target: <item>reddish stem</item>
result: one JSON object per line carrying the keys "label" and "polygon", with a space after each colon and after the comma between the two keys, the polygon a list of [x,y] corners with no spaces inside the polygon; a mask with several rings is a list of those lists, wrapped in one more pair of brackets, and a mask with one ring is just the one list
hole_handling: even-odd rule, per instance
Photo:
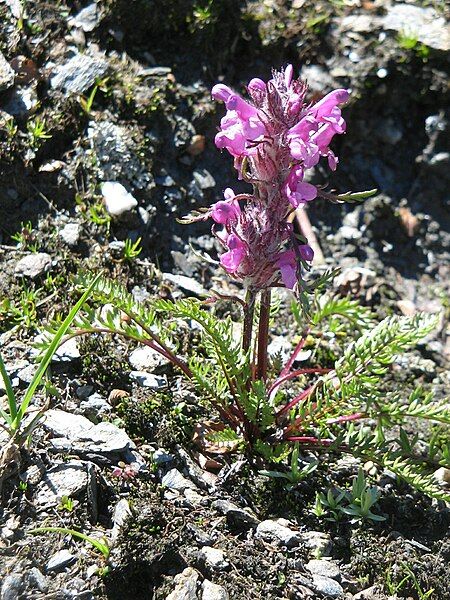
{"label": "reddish stem", "polygon": [[344,415],[339,417],[333,418],[328,419],[326,422],[328,424],[332,424],[341,423],[359,420],[367,417],[368,416],[364,413],[359,412],[361,413],[356,413],[349,415]]}
{"label": "reddish stem", "polygon": [[298,376],[308,374],[325,374],[331,371],[333,369],[317,368],[303,368],[305,369],[300,369],[279,377],[270,387],[268,392],[269,396],[273,393],[273,391],[283,383]]}
{"label": "reddish stem", "polygon": [[283,414],[288,411],[310,395],[311,395],[315,388],[314,384],[302,392],[293,399],[287,404],[280,409],[277,414],[277,418]]}
{"label": "reddish stem", "polygon": [[289,359],[280,374],[280,378],[289,373],[298,355],[303,348],[306,342],[306,340],[310,330],[309,331],[309,327],[307,330],[303,332],[301,338]]}
{"label": "reddish stem", "polygon": [[265,382],[267,380],[268,360],[268,351],[267,353],[269,326],[271,294],[270,289],[262,290],[259,319],[258,342],[257,361],[258,359],[257,378]]}
{"label": "reddish stem", "polygon": [[293,436],[286,438],[286,441],[295,442],[314,445],[325,446],[329,446],[333,444],[335,440],[327,439],[321,439],[311,436]]}

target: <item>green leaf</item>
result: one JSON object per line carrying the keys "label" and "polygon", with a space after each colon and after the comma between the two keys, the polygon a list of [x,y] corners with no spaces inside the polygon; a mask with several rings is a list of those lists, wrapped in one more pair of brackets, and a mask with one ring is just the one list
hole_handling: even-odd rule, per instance
{"label": "green leaf", "polygon": [[109,546],[105,543],[98,540],[75,530],[61,527],[41,527],[30,530],[30,533],[37,534],[42,533],[53,532],[57,533],[68,534],[87,542],[99,551],[100,551],[105,558],[108,559],[110,552]]}

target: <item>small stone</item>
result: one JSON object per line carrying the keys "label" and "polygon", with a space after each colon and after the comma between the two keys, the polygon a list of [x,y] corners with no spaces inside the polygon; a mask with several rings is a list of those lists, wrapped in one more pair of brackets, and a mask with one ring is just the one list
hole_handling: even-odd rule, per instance
{"label": "small stone", "polygon": [[54,467],[47,471],[43,479],[38,486],[35,496],[35,502],[40,508],[57,505],[63,496],[72,498],[86,489],[89,483],[89,479],[86,464],[79,461],[73,461],[69,463],[63,463]]}
{"label": "small stone", "polygon": [[84,415],[93,420],[97,421],[103,416],[111,412],[111,407],[107,400],[97,393],[94,393],[85,400],[80,403],[80,410]]}
{"label": "small stone", "polygon": [[362,232],[358,229],[354,227],[344,225],[339,228],[339,232],[344,240],[357,240],[361,239],[362,235]]}
{"label": "small stone", "polygon": [[229,600],[229,595],[225,588],[206,579],[202,583],[202,600]]}
{"label": "small stone", "polygon": [[162,448],[159,448],[153,453],[152,458],[152,462],[157,465],[161,465],[166,464],[172,462],[175,458],[174,456]]}
{"label": "small stone", "polygon": [[131,366],[136,370],[149,370],[151,371],[157,368],[165,365],[169,363],[169,361],[157,351],[147,346],[143,346],[131,352],[129,359]]}
{"label": "small stone", "polygon": [[171,490],[174,490],[180,492],[184,492],[185,489],[190,488],[195,490],[196,488],[195,484],[191,481],[184,477],[178,469],[173,468],[166,473],[162,478],[161,482],[163,486]]}
{"label": "small stone", "polygon": [[257,527],[260,521],[253,512],[248,509],[244,509],[227,500],[217,500],[212,503],[212,508],[225,515],[230,528],[234,530],[243,530]]}
{"label": "small stone", "polygon": [[119,217],[133,210],[138,204],[136,199],[126,190],[124,186],[117,182],[106,182],[101,185],[101,190],[104,200],[107,212],[112,216]]}
{"label": "small stone", "polygon": [[310,550],[311,554],[317,558],[320,557],[327,557],[331,555],[332,547],[332,541],[330,535],[326,533],[315,531],[310,531],[308,532],[304,532],[299,534],[303,545]]}
{"label": "small stone", "polygon": [[67,550],[63,549],[51,557],[47,564],[46,569],[48,572],[53,571],[55,572],[63,570],[66,567],[72,564],[76,561],[76,557]]}
{"label": "small stone", "polygon": [[433,476],[438,482],[450,485],[450,469],[445,467],[440,468],[434,472]]}
{"label": "small stone", "polygon": [[319,575],[313,575],[313,586],[312,586],[315,590],[317,592],[332,598],[338,598],[343,595],[344,591],[342,587],[338,582],[333,579]]}
{"label": "small stone", "polygon": [[36,364],[30,364],[25,367],[19,371],[18,371],[17,375],[19,379],[22,383],[29,384],[32,380],[35,374],[38,367]]}
{"label": "small stone", "polygon": [[228,568],[230,563],[226,559],[224,553],[221,549],[214,548],[210,546],[205,546],[199,551],[199,556],[200,560],[204,561],[207,566],[214,570],[219,571],[224,570]]}
{"label": "small stone", "polygon": [[49,271],[52,265],[52,259],[50,255],[46,253],[35,253],[24,256],[22,259],[20,259],[15,268],[15,275],[27,277],[31,279],[35,279],[44,273]]}
{"label": "small stone", "polygon": [[56,363],[60,363],[71,362],[80,358],[80,353],[78,347],[78,343],[76,338],[71,338],[65,342],[57,349],[52,358],[52,362]]}
{"label": "small stone", "polygon": [[117,539],[119,534],[125,523],[132,515],[128,501],[124,498],[118,501],[114,509],[113,518],[113,527],[111,531],[111,539],[114,543]]}
{"label": "small stone", "polygon": [[163,278],[175,284],[182,289],[197,296],[205,296],[209,293],[194,279],[186,276],[180,275],[175,275],[171,273],[163,273]]}
{"label": "small stone", "polygon": [[216,184],[214,177],[205,169],[198,169],[193,172],[194,181],[198,186],[202,190],[214,188]]}
{"label": "small stone", "polygon": [[339,567],[334,563],[330,561],[324,560],[313,559],[308,562],[305,567],[308,571],[315,575],[319,575],[333,579],[340,580],[341,574]]}
{"label": "small stone", "polygon": [[15,72],[9,64],[2,53],[0,51],[0,92],[8,89],[13,86],[15,77]]}
{"label": "small stone", "polygon": [[64,227],[59,233],[59,235],[64,242],[70,247],[76,247],[79,242],[80,237],[81,229],[80,225],[76,223],[67,223]]}
{"label": "small stone", "polygon": [[32,567],[28,573],[28,582],[30,586],[38,590],[43,593],[47,592],[48,586],[48,582],[45,576],[41,572],[38,568]]}
{"label": "small stone", "polygon": [[2,583],[1,587],[0,600],[20,600],[23,584],[22,576],[14,574],[10,574],[5,577]]}
{"label": "small stone", "polygon": [[197,156],[203,153],[205,146],[205,136],[196,134],[192,138],[191,142],[186,151],[192,156]]}
{"label": "small stone", "polygon": [[23,88],[19,87],[11,90],[8,95],[6,102],[3,105],[3,110],[10,115],[19,118],[24,118],[39,105],[39,100],[35,88],[31,87]]}
{"label": "small stone", "polygon": [[76,393],[77,397],[81,400],[85,400],[90,396],[91,396],[95,388],[91,385],[81,385],[76,388]]}
{"label": "small stone", "polygon": [[356,593],[353,597],[353,600],[382,600],[385,598],[384,594],[380,594],[379,588],[376,585]]}
{"label": "small stone", "polygon": [[139,386],[150,389],[155,391],[167,388],[167,382],[165,377],[159,376],[142,371],[132,371],[129,375],[132,380],[136,382]]}
{"label": "small stone", "polygon": [[199,574],[195,569],[188,567],[182,572],[174,577],[175,589],[168,595],[166,600],[198,600],[197,591],[197,587],[199,578]]}
{"label": "small stone", "polygon": [[54,89],[64,90],[66,95],[75,94],[81,94],[94,85],[97,79],[104,76],[108,68],[108,64],[103,57],[98,57],[94,58],[86,54],[78,54],[62,65],[56,67],[50,80],[51,87]]}
{"label": "small stone", "polygon": [[69,26],[72,27],[80,28],[87,33],[92,31],[96,28],[100,21],[100,15],[97,3],[93,3],[84,8],[75,16],[68,21]]}
{"label": "small stone", "polygon": [[284,525],[274,520],[267,520],[260,522],[256,529],[256,537],[260,538],[266,541],[279,544],[290,548],[298,546],[300,543],[300,538],[298,532],[293,531]]}

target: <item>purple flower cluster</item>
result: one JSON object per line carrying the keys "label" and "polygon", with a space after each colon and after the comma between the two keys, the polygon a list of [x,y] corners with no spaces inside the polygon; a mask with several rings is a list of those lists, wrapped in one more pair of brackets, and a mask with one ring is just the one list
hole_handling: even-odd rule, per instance
{"label": "purple flower cluster", "polygon": [[293,288],[301,275],[301,267],[313,259],[313,251],[308,244],[299,242],[288,219],[293,210],[317,197],[318,189],[304,180],[305,171],[315,166],[322,157],[326,157],[330,168],[335,171],[338,160],[329,146],[334,135],[345,133],[345,124],[339,105],[347,101],[350,95],[346,89],[335,90],[313,105],[304,102],[308,87],[300,79],[293,79],[293,69],[290,64],[285,70],[274,72],[271,80],[252,79],[246,88],[252,101],[247,101],[223,84],[216,84],[212,90],[212,98],[224,102],[227,110],[215,139],[216,147],[227,150],[234,158],[234,164],[240,178],[253,184],[253,193],[236,195],[230,187],[225,190],[223,200],[214,204],[208,214],[221,228],[214,226],[213,231],[225,249],[220,259],[222,266],[234,277],[242,281],[247,288],[259,290],[283,283],[286,287]]}

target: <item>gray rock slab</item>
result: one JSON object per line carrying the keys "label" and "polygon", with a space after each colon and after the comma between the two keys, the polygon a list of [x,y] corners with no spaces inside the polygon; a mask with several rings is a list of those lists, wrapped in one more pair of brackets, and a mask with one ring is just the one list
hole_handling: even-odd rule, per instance
{"label": "gray rock slab", "polygon": [[33,279],[50,270],[52,264],[52,260],[50,255],[46,253],[34,253],[25,256],[17,262],[15,269],[15,275],[27,277]]}
{"label": "gray rock slab", "polygon": [[202,595],[201,600],[229,600],[229,596],[227,590],[223,587],[210,581],[207,579],[205,579],[202,584]]}
{"label": "gray rock slab", "polygon": [[450,50],[450,26],[443,16],[441,16],[431,7],[421,7],[410,4],[395,4],[390,6],[386,15],[383,20],[383,25],[385,29],[390,30],[416,38],[420,42],[431,48],[446,52]]}
{"label": "gray rock slab", "polygon": [[343,588],[338,582],[333,579],[319,575],[313,575],[313,587],[315,591],[326,596],[333,598],[338,598],[343,596],[344,592]]}
{"label": "gray rock slab", "polygon": [[157,368],[165,365],[170,362],[158,352],[147,346],[146,346],[135,349],[131,352],[128,359],[134,370],[141,371],[149,370],[151,371]]}
{"label": "gray rock slab", "polygon": [[48,562],[46,566],[47,572],[57,572],[62,570],[74,563],[76,561],[76,557],[67,550],[63,549],[51,557]]}
{"label": "gray rock slab", "polygon": [[53,447],[61,449],[65,448],[77,452],[90,452],[94,454],[124,454],[129,450],[136,447],[124,430],[109,422],[102,422],[94,425],[86,418],[80,415],[75,415],[59,410],[48,410],[43,424],[44,428],[52,432],[57,439],[50,440]]}
{"label": "gray rock slab", "polygon": [[88,475],[86,464],[79,461],[73,461],[68,463],[63,463],[54,467],[47,471],[44,477],[37,487],[35,495],[35,502],[39,507],[56,506],[63,496],[71,497],[72,498],[87,488],[90,479]]}
{"label": "gray rock slab", "polygon": [[92,57],[86,54],[77,54],[65,63],[56,67],[50,80],[50,84],[53,89],[61,90],[65,91],[66,95],[83,93],[93,85],[97,79],[105,75],[108,68],[108,62],[102,57]]}
{"label": "gray rock slab", "polygon": [[124,497],[118,501],[114,509],[113,516],[113,527],[111,531],[111,537],[112,543],[116,541],[120,532],[128,518],[130,518],[132,515],[128,501]]}
{"label": "gray rock slab", "polygon": [[272,543],[274,543],[291,548],[299,545],[301,540],[298,533],[274,520],[267,520],[260,522],[256,529],[256,537]]}
{"label": "gray rock slab", "polygon": [[161,482],[163,486],[171,490],[177,491],[181,493],[188,488],[195,490],[196,488],[195,484],[191,481],[182,475],[182,474],[179,470],[174,468],[168,471],[162,478]]}
{"label": "gray rock slab", "polygon": [[28,573],[28,583],[31,587],[36,589],[43,593],[45,593],[48,589],[49,584],[46,577],[42,573],[38,568],[32,567]]}
{"label": "gray rock slab", "polygon": [[256,528],[260,522],[254,513],[249,509],[244,509],[229,501],[220,499],[213,502],[212,504],[212,508],[225,515],[229,526],[234,529],[245,529]]}
{"label": "gray rock slab", "polygon": [[198,296],[204,296],[208,294],[204,287],[194,279],[186,276],[180,275],[175,275],[171,273],[163,273],[163,277],[167,280],[176,285],[181,289],[188,292]]}
{"label": "gray rock slab", "polygon": [[308,571],[314,575],[319,575],[333,579],[340,580],[341,574],[339,567],[332,561],[313,559],[308,562],[305,567]]}
{"label": "gray rock slab", "polygon": [[15,574],[10,574],[5,577],[1,585],[0,600],[20,600],[22,590],[23,586],[23,580],[21,575]]}
{"label": "gray rock slab", "polygon": [[312,555],[317,556],[326,557],[331,555],[332,547],[332,540],[330,535],[326,533],[317,531],[309,531],[307,532],[303,532],[299,534],[302,544],[308,549],[309,549]]}
{"label": "gray rock slab", "polygon": [[175,589],[167,596],[167,600],[199,600],[199,596],[197,594],[197,590],[199,579],[199,574],[195,569],[188,567],[182,572],[174,577]]}
{"label": "gray rock slab", "polygon": [[150,389],[155,391],[167,388],[167,381],[165,377],[159,376],[149,373],[145,371],[140,371],[135,370],[130,372],[130,378],[138,384],[139,386]]}
{"label": "gray rock slab", "polygon": [[0,91],[6,90],[13,86],[15,77],[15,72],[9,64],[2,53],[0,51]]}
{"label": "gray rock slab", "polygon": [[99,23],[101,19],[101,14],[97,3],[93,3],[80,10],[73,18],[69,19],[68,23],[70,27],[81,28],[84,32],[88,33],[92,31],[96,28]]}

